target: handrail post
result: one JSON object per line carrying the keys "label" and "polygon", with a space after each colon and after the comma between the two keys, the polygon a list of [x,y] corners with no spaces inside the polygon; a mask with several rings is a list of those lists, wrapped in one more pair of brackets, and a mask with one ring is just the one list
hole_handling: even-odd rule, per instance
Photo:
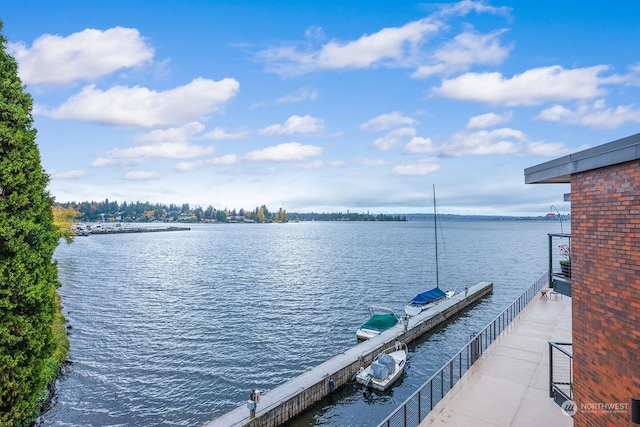
{"label": "handrail post", "polygon": [[450,376],[449,390],[451,390],[451,388],[453,388],[454,373],[453,370],[453,359],[452,359],[449,364]]}
{"label": "handrail post", "polygon": [[573,365],[572,360],[573,360],[571,356],[569,366],[569,378],[570,380],[569,397],[572,401],[573,399],[573,376],[572,369]]}
{"label": "handrail post", "polygon": [[549,284],[548,282],[549,288],[553,288],[554,287],[553,278],[553,269],[552,258],[553,254],[552,247],[552,243],[553,235],[549,233],[548,238],[549,236],[548,249],[548,264]]}
{"label": "handrail post", "polygon": [[407,405],[404,405],[404,425],[407,426]]}
{"label": "handrail post", "polygon": [[430,383],[430,411],[433,410],[433,380],[431,380]]}
{"label": "handrail post", "polygon": [[552,351],[553,353],[553,347],[551,342],[548,342],[549,350],[549,397],[552,398],[554,397],[553,388],[553,356]]}

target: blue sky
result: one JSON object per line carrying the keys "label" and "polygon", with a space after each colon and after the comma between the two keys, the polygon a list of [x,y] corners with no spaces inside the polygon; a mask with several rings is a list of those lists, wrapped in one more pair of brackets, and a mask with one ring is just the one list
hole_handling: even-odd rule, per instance
{"label": "blue sky", "polygon": [[562,201],[569,185],[524,185],[524,168],[639,132],[640,118],[640,26],[640,2],[624,2],[612,7],[598,1],[472,1],[429,3],[405,1],[119,1],[4,1],[0,9],[9,51],[18,61],[22,80],[34,99],[34,115],[43,166],[51,176],[49,189],[58,201],[108,200],[157,202],[251,209],[264,204],[272,210],[331,212],[344,211],[399,213],[430,212],[433,183],[437,187],[439,212],[456,214],[545,215],[553,204],[563,213],[569,213],[569,204]]}

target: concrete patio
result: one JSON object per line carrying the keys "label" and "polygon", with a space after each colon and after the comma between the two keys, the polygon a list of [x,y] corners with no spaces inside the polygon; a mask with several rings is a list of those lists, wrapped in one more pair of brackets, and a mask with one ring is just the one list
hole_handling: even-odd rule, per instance
{"label": "concrete patio", "polygon": [[549,294],[545,299],[539,294],[534,298],[453,388],[435,407],[421,423],[419,427],[434,426],[518,427],[559,426],[573,426],[572,418],[564,414],[560,407],[549,396],[549,341],[571,342],[571,298],[557,294]]}

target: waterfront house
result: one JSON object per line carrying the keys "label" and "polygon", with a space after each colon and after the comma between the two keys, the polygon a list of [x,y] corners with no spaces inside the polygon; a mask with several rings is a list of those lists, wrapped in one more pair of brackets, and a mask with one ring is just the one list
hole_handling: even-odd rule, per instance
{"label": "waterfront house", "polygon": [[570,385],[574,426],[625,426],[640,425],[640,327],[640,133],[525,169],[525,183],[530,184],[569,183],[571,210],[571,279],[563,281],[557,290],[572,297],[572,377]]}

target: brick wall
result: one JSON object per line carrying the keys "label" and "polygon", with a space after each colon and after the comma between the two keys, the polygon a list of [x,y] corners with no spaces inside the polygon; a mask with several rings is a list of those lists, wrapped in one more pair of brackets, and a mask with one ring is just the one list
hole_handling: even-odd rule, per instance
{"label": "brick wall", "polygon": [[633,161],[613,166],[572,175],[571,186],[572,280],[574,399],[577,411],[573,421],[575,427],[631,426],[629,402],[631,396],[640,396],[640,161]]}

